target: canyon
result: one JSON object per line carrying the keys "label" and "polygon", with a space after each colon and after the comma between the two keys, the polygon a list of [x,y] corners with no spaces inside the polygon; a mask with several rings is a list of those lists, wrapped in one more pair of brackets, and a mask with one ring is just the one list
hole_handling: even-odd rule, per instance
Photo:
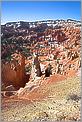
{"label": "canyon", "polygon": [[[60,90],[63,95],[63,100],[65,96],[66,97],[67,97],[71,94],[75,94],[76,97],[77,95],[80,103],[80,85],[80,80],[75,80],[80,78],[81,74],[81,49],[80,51],[81,45],[81,22],[79,21],[69,19],[67,20],[48,20],[44,21],[28,22],[22,22],[24,21],[6,23],[5,25],[1,25],[1,77],[2,81],[1,82],[1,88],[2,106],[6,105],[4,103],[8,101],[10,102],[15,100],[20,101],[26,101],[30,103],[33,102],[35,105],[35,102],[40,101],[44,101],[46,99],[47,102],[49,99],[51,104],[51,99],[49,98],[49,94],[54,101],[58,100],[60,95]],[[47,116],[47,115],[44,111],[41,116]],[[55,95],[56,92],[59,96]],[[67,87],[69,89],[66,89],[66,85]],[[64,99],[68,101],[67,98]],[[69,103],[67,102],[66,106]],[[62,105],[65,103],[61,103]],[[80,117],[76,117],[79,118],[80,120]],[[41,103],[36,103],[39,104]],[[34,107],[33,110],[34,112]]]}

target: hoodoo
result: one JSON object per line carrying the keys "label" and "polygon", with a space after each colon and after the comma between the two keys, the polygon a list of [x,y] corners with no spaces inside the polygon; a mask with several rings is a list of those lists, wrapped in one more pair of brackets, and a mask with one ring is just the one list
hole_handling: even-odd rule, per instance
{"label": "hoodoo", "polygon": [[38,57],[38,55],[34,53],[33,54],[32,67],[31,74],[31,78],[34,79],[37,77],[41,77],[42,74],[40,64]]}

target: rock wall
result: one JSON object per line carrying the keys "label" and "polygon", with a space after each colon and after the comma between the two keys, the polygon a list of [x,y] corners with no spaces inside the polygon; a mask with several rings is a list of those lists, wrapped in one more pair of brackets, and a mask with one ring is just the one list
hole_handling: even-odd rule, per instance
{"label": "rock wall", "polygon": [[21,88],[19,87],[24,87],[27,82],[29,81],[30,75],[26,75],[25,70],[25,58],[21,53],[21,61],[20,59],[21,63],[20,64],[15,61],[17,60],[13,60],[12,62],[4,64],[2,64],[2,70],[1,68],[2,72],[1,74],[2,82],[3,84],[4,82],[5,86],[12,85],[17,89]]}

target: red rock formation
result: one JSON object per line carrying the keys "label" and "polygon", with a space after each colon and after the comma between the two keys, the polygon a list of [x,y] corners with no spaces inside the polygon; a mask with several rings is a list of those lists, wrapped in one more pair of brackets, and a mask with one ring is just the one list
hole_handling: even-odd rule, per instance
{"label": "red rock formation", "polygon": [[55,30],[55,31],[52,35],[52,37],[56,37],[55,38],[58,42],[62,42],[65,41],[66,37],[65,33],[61,30]]}
{"label": "red rock formation", "polygon": [[[26,75],[25,70],[25,58],[21,53],[21,64],[18,64],[14,59],[14,62],[13,63],[7,63],[2,65],[2,82],[6,85],[4,86],[12,85],[17,89],[21,88],[19,87],[24,87],[25,85],[29,80],[30,76],[28,75]],[[14,65],[14,69],[12,69],[12,64]]]}
{"label": "red rock formation", "polygon": [[32,64],[32,65],[31,78],[34,79],[37,77],[41,77],[42,74],[39,60],[38,61],[38,56],[34,53]]}

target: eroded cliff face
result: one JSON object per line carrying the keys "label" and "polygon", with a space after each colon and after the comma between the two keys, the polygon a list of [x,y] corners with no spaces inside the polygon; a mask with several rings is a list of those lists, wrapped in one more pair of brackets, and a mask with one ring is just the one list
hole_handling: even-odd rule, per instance
{"label": "eroded cliff face", "polygon": [[[69,77],[75,75],[76,73],[80,74],[78,72],[81,67],[80,47],[81,47],[80,41],[81,37],[81,32],[80,27],[63,26],[60,28],[48,28],[44,30],[46,31],[40,32],[36,31],[33,29],[29,30],[28,29],[29,33],[25,33],[25,31],[21,30],[22,31],[22,34],[18,35],[16,34],[20,31],[20,29],[19,28],[18,32],[14,32],[17,33],[11,37],[2,41],[2,55],[2,59],[6,61],[5,56],[3,56],[7,51],[7,54],[9,54],[9,50],[10,48],[10,53],[13,48],[14,48],[15,52],[12,52],[12,54],[15,60],[9,63],[6,63],[2,64],[2,83],[3,83],[7,86],[12,85],[17,89],[24,87],[27,82],[30,81],[26,86],[25,88],[26,90],[26,95],[28,92],[26,88],[27,86],[28,88],[28,84],[32,85],[32,88],[34,88],[34,83],[37,87],[37,82],[43,82],[43,80],[44,78],[46,83],[47,76],[50,81],[51,82],[56,80],[51,80],[52,74],[54,78],[55,77],[59,76],[64,77]],[[26,72],[28,72],[28,67],[31,67],[30,69],[31,77],[29,75],[26,75]],[[38,56],[36,55],[32,56],[32,55],[35,51],[36,53],[38,49]],[[22,52],[24,53],[24,55],[20,54],[18,54],[19,50]],[[49,62],[52,68],[52,69],[48,67]],[[22,46],[23,50],[20,50],[20,49]],[[18,56],[18,60],[16,56],[16,54]],[[26,67],[27,71],[25,71],[25,69]],[[18,62],[15,61],[17,60]]]}
{"label": "eroded cliff face", "polygon": [[54,38],[55,36],[55,38],[58,42],[62,42],[66,40],[67,38],[64,32],[60,29],[57,30],[56,29],[53,33],[52,31],[52,37]]}
{"label": "eroded cliff face", "polygon": [[26,75],[25,68],[25,59],[24,55],[20,54],[20,59],[21,57],[20,61],[20,65],[17,61],[16,63],[16,60],[11,61],[13,62],[2,64],[2,77],[1,75],[2,79],[2,83],[6,84],[5,85],[5,86],[12,85],[17,89],[21,88],[19,87],[24,87],[27,82],[29,81],[30,75]]}

